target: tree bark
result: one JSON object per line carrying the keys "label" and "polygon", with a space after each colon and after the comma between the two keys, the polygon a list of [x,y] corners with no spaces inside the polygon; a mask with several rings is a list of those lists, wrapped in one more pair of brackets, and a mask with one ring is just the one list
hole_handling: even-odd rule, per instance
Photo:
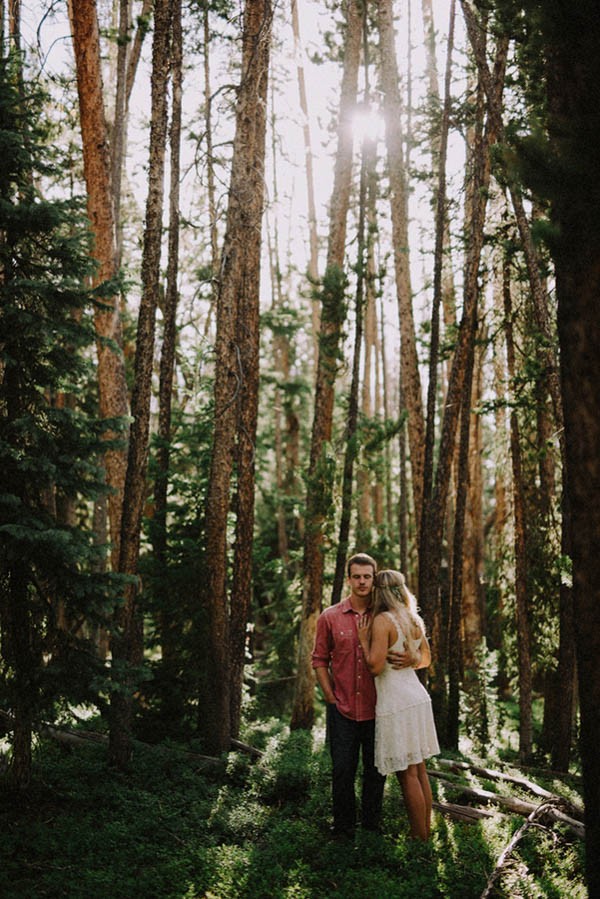
{"label": "tree bark", "polygon": [[[527,762],[532,753],[533,735],[532,701],[531,633],[527,595],[527,544],[526,523],[521,454],[521,439],[516,407],[513,403],[510,416],[510,439],[512,470],[514,523],[516,622],[519,671],[519,752],[521,764]],[[504,275],[504,294],[505,328],[508,374],[510,382],[514,385],[516,375],[510,276],[508,265],[506,265]]]}
{"label": "tree bark", "polygon": [[244,241],[244,266],[237,299],[237,342],[241,377],[238,394],[236,463],[237,473],[236,514],[236,530],[230,616],[231,685],[230,703],[231,737],[239,738],[247,632],[252,596],[256,440],[258,412],[260,312],[259,303],[262,216],[264,205],[264,182],[266,118],[272,15],[270,0],[250,3],[246,23],[245,76],[241,93],[246,95],[246,109],[238,107],[239,123],[252,122],[252,132],[247,133],[247,150],[249,154],[245,161],[244,180],[252,192],[248,199],[246,211],[247,221],[244,233],[239,235]]}
{"label": "tree bark", "polygon": [[600,293],[600,223],[597,213],[600,203],[600,166],[597,141],[600,28],[596,4],[589,0],[553,6],[553,15],[542,16],[547,61],[550,147],[553,157],[551,193],[552,217],[558,232],[552,250],[555,261],[561,382],[564,405],[566,455],[566,493],[570,501],[573,577],[573,601],[581,716],[581,751],[586,812],[586,870],[590,897],[600,896],[600,724],[600,562],[596,541],[590,536],[600,533],[600,415],[600,323],[597,312]]}
{"label": "tree bark", "polygon": [[[445,78],[445,89],[437,163],[438,175],[436,202],[434,264],[429,369],[427,400],[427,415],[424,439],[423,480],[422,500],[424,504],[430,504],[433,484],[436,410],[438,389],[438,379],[440,320],[440,310],[443,300],[444,248],[447,240],[448,226],[447,217],[446,174],[447,151],[450,122],[452,57],[454,36],[455,4],[452,0],[450,11],[450,21]],[[421,521],[425,520],[428,511],[422,510]]]}
{"label": "tree bark", "polygon": [[[306,165],[306,179],[308,214],[309,248],[308,274],[309,280],[313,286],[317,284],[319,274],[318,263],[318,238],[313,167],[313,155],[309,113],[306,86],[302,61],[302,48],[297,0],[292,0],[291,7],[299,100],[303,121],[303,136]],[[313,298],[311,305],[312,335],[315,366],[318,359],[318,338],[320,323],[320,312],[317,300]]]}
{"label": "tree bark", "polygon": [[[465,265],[463,313],[459,329],[450,375],[442,422],[439,454],[434,488],[430,504],[424,507],[419,547],[419,597],[425,620],[432,632],[432,663],[429,670],[434,708],[442,719],[445,713],[445,693],[444,676],[440,655],[440,580],[443,544],[444,522],[455,448],[456,433],[461,405],[462,389],[467,370],[467,360],[476,333],[479,292],[479,266],[484,237],[484,227],[491,167],[489,149],[496,141],[496,131],[493,123],[488,119],[484,134],[481,123],[472,158],[473,171],[469,182],[466,220],[469,224]],[[498,95],[502,93],[508,41],[503,39],[499,44],[496,53],[494,88]]]}
{"label": "tree bark", "polygon": [[152,58],[151,115],[149,157],[149,179],[141,271],[142,289],[138,318],[132,399],[132,423],[130,428],[128,460],[124,493],[119,570],[134,579],[126,585],[124,603],[117,611],[112,643],[113,664],[119,683],[111,698],[111,720],[109,759],[120,770],[127,766],[131,753],[131,727],[135,686],[134,668],[141,665],[143,657],[143,638],[141,614],[138,603],[139,584],[135,578],[137,574],[143,510],[147,487],[146,479],[156,311],[159,290],[163,207],[163,191],[167,122],[167,89],[170,63],[171,17],[175,0],[157,0],[155,7],[155,23]]}
{"label": "tree bark", "polygon": [[170,694],[163,696],[163,713],[173,718],[178,712],[173,707],[173,692],[169,689],[175,678],[178,652],[177,645],[180,628],[170,602],[167,573],[168,569],[168,518],[167,514],[171,442],[172,435],[171,418],[177,335],[178,277],[180,214],[180,165],[182,102],[182,48],[181,5],[175,0],[172,18],[172,48],[171,53],[172,107],[169,145],[170,155],[168,252],[165,299],[163,309],[163,337],[161,351],[159,377],[158,446],[156,453],[156,477],[154,487],[153,543],[161,592],[160,632],[163,679]]}
{"label": "tree bark", "polygon": [[[215,421],[207,501],[206,530],[207,560],[207,590],[205,594],[209,617],[209,686],[202,703],[201,729],[205,743],[211,752],[224,752],[229,746],[232,730],[238,720],[248,611],[251,595],[251,565],[254,506],[254,462],[256,427],[258,371],[258,309],[261,229],[264,198],[264,165],[267,86],[272,13],[270,4],[264,0],[246,0],[242,40],[242,73],[236,109],[236,123],[226,229],[218,288],[215,381]],[[236,545],[230,610],[228,594],[228,518],[234,457],[237,464]]]}
{"label": "tree bark", "polygon": [[390,188],[390,196],[396,285],[401,338],[400,358],[403,395],[408,415],[408,436],[416,528],[419,532],[422,510],[425,433],[425,426],[414,322],[409,262],[408,217],[408,201],[405,169],[402,150],[401,103],[393,21],[393,9],[391,0],[377,0],[377,16],[380,46],[381,79],[384,96],[384,108]]}
{"label": "tree bark", "polygon": [[338,126],[338,144],[330,209],[330,226],[326,270],[321,292],[322,308],[306,505],[307,510],[303,560],[303,592],[296,681],[291,726],[295,728],[311,728],[314,717],[314,678],[311,661],[317,618],[321,611],[325,545],[324,532],[327,528],[331,498],[331,473],[327,453],[331,437],[338,348],[346,313],[344,263],[346,227],[352,177],[353,143],[351,117],[356,102],[361,36],[361,9],[356,0],[345,0],[346,26],[343,73]]}
{"label": "tree bark", "polygon": [[[116,278],[116,237],[111,182],[110,154],[104,109],[99,32],[95,0],[69,0],[69,10],[76,67],[83,152],[84,175],[87,194],[87,209],[94,238],[93,254],[99,265],[94,284],[99,285]],[[119,308],[119,296],[115,293],[102,299],[103,307],[96,310],[94,319],[97,336],[99,404],[101,418],[118,419],[128,415],[128,397],[122,346],[122,329]],[[109,499],[109,514],[112,568],[117,571],[120,548],[121,518],[127,454],[125,449],[109,449],[105,455],[107,481],[112,489]],[[108,439],[115,438],[116,434],[107,434]]]}
{"label": "tree bark", "polygon": [[482,588],[484,559],[483,492],[482,461],[483,454],[482,437],[482,416],[476,412],[482,398],[483,358],[481,347],[484,338],[480,330],[480,343],[475,353],[472,393],[469,414],[470,422],[468,476],[469,487],[465,516],[463,547],[463,554],[460,563],[463,567],[463,578],[461,602],[462,637],[463,641],[463,665],[465,670],[477,671],[477,655],[483,638],[485,618],[484,610],[485,606]]}
{"label": "tree bark", "polygon": [[373,158],[374,148],[373,142],[367,138],[363,141],[361,164],[359,196],[358,243],[357,278],[355,310],[355,328],[351,379],[345,435],[345,445],[342,484],[342,502],[331,605],[340,601],[345,581],[346,560],[348,555],[350,528],[353,502],[354,467],[358,454],[358,428],[360,364],[364,327],[366,280],[366,260],[368,235],[366,226],[367,218],[367,200],[369,171],[374,162]]}

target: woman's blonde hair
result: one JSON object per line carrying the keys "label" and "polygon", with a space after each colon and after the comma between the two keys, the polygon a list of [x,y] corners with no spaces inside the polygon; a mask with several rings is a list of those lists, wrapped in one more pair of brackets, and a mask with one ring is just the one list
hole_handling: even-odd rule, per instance
{"label": "woman's blonde hair", "polygon": [[373,592],[373,614],[376,615],[382,612],[387,611],[396,613],[404,625],[403,630],[409,631],[413,625],[417,625],[425,635],[425,625],[419,613],[416,598],[407,587],[404,575],[399,571],[387,569],[377,573],[374,579]]}

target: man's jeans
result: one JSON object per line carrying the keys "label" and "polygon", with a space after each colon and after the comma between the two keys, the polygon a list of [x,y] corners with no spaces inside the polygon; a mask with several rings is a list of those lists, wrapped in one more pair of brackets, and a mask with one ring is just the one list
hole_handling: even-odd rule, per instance
{"label": "man's jeans", "polygon": [[359,754],[362,748],[362,765],[363,769],[361,807],[361,821],[364,828],[377,829],[380,823],[383,793],[385,778],[376,769],[374,763],[374,744],[375,724],[374,720],[358,722],[347,718],[340,713],[335,704],[327,704],[327,732],[333,766],[332,792],[333,804],[334,830],[352,832],[356,823],[356,813],[355,778],[358,766]]}

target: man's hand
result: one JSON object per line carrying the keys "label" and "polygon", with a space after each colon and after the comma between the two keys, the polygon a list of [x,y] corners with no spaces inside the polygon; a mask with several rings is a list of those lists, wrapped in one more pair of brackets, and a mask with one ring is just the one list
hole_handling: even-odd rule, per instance
{"label": "man's hand", "polygon": [[387,661],[393,669],[398,670],[408,668],[415,667],[416,661],[412,653],[405,651],[402,652],[390,650],[387,655]]}

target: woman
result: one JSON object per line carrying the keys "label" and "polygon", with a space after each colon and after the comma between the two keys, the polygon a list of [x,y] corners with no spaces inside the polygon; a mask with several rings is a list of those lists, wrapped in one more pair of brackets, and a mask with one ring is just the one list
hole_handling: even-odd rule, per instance
{"label": "woman", "polygon": [[[429,696],[414,670],[430,665],[431,656],[422,619],[418,614],[416,599],[407,588],[402,572],[384,569],[375,576],[373,592],[372,620],[366,613],[358,621],[358,634],[368,668],[376,677],[375,764],[381,774],[396,773],[401,787],[408,814],[412,837],[425,841],[429,838],[432,806],[432,795],[424,760],[440,752]],[[389,650],[399,651],[402,668],[394,669],[385,661]]]}

